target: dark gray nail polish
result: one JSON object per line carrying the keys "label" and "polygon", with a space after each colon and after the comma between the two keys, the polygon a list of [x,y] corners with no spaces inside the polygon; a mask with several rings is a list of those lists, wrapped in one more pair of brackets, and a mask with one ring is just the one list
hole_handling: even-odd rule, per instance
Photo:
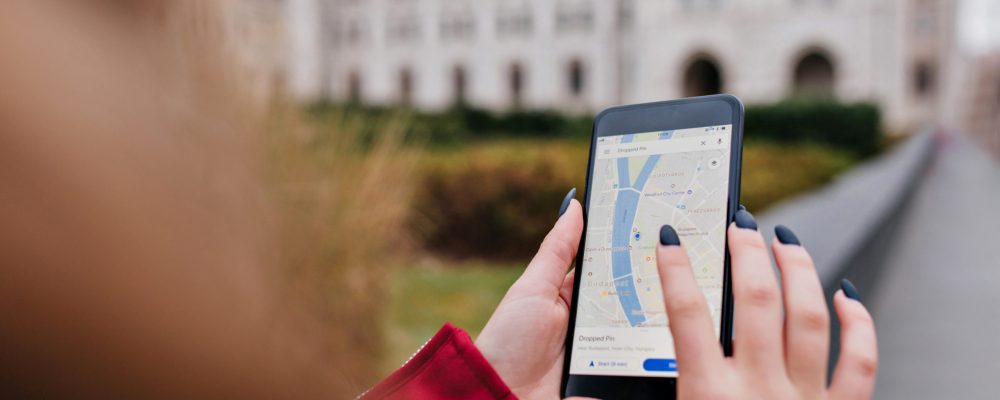
{"label": "dark gray nail polish", "polygon": [[748,211],[744,210],[738,210],[734,217],[734,221],[737,227],[744,229],[756,230],[758,229],[758,225],[753,216]]}
{"label": "dark gray nail polish", "polygon": [[660,241],[661,245],[668,246],[679,246],[681,243],[678,235],[672,226],[668,225],[663,225],[660,230]]}
{"label": "dark gray nail polish", "polygon": [[861,296],[852,282],[845,278],[841,282],[841,288],[845,295],[849,298],[856,301],[863,303]]}
{"label": "dark gray nail polish", "polygon": [[793,245],[802,246],[800,241],[791,229],[783,225],[777,225],[774,229],[776,236],[780,243],[788,245]]}
{"label": "dark gray nail polish", "polygon": [[743,211],[747,211],[747,209],[743,204],[739,204],[738,209]]}
{"label": "dark gray nail polish", "polygon": [[576,188],[572,188],[567,194],[562,202],[559,213],[560,217],[566,212],[570,204],[572,199],[575,198],[576,192]]}

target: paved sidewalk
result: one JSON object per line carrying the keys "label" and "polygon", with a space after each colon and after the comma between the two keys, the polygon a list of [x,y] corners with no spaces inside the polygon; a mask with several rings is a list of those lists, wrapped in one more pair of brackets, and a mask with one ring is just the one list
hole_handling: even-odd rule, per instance
{"label": "paved sidewalk", "polygon": [[875,317],[879,338],[881,364],[875,399],[973,399],[1000,398],[1000,166],[967,139],[956,136],[945,143],[902,217],[896,238],[890,243],[884,269],[874,288],[863,294]]}

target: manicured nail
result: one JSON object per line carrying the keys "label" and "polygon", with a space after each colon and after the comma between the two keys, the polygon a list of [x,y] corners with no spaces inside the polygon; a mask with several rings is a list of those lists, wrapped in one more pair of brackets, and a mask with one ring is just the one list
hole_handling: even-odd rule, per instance
{"label": "manicured nail", "polygon": [[572,188],[567,194],[562,202],[559,213],[560,217],[566,212],[570,204],[572,199],[575,198],[576,192],[576,188]]}
{"label": "manicured nail", "polygon": [[841,282],[841,288],[845,295],[849,298],[856,301],[863,303],[861,296],[852,282],[845,278]]}
{"label": "manicured nail", "polygon": [[744,210],[740,210],[735,214],[734,221],[737,227],[744,229],[748,229],[756,231],[758,229],[758,225],[753,216],[748,211]]}
{"label": "manicured nail", "polygon": [[800,241],[791,229],[783,225],[777,225],[774,229],[776,236],[780,243],[788,245],[793,245],[802,246]]}
{"label": "manicured nail", "polygon": [[743,211],[747,211],[747,209],[743,204],[739,204],[738,209]]}
{"label": "manicured nail", "polygon": [[668,225],[663,225],[660,230],[660,241],[661,245],[668,246],[679,246],[681,243],[678,235],[672,226]]}

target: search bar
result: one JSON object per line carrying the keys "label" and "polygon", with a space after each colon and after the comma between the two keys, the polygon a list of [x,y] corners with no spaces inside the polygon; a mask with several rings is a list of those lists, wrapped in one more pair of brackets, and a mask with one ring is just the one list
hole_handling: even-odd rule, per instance
{"label": "search bar", "polygon": [[649,141],[634,143],[624,143],[598,146],[598,159],[612,159],[616,158],[646,156],[662,154],[728,149],[730,142],[729,135],[721,135],[712,137],[694,137]]}

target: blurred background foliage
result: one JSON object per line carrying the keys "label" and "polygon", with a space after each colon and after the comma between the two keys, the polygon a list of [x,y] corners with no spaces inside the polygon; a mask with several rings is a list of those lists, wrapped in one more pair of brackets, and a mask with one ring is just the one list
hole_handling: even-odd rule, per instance
{"label": "blurred background foliage", "polygon": [[[345,115],[359,115],[373,121],[403,117],[408,122],[405,132],[408,142],[427,145],[414,175],[416,183],[413,214],[409,224],[423,250],[451,259],[479,258],[512,261],[528,258],[556,218],[553,211],[570,187],[584,189],[592,118],[568,116],[549,111],[512,111],[500,114],[461,106],[441,113],[421,113],[399,109],[318,103],[309,108],[312,116],[323,123],[341,123]],[[762,210],[783,199],[822,185],[856,162],[877,153],[883,144],[878,108],[868,103],[842,104],[826,100],[792,100],[774,104],[749,106],[747,111],[742,202],[753,210]],[[359,127],[361,137],[371,140],[378,127]]]}
{"label": "blurred background foliage", "polygon": [[[398,147],[390,158],[403,155],[412,161],[403,164],[407,174],[380,183],[383,188],[397,185],[407,191],[405,215],[392,212],[398,228],[409,232],[407,245],[387,250],[398,254],[403,248],[407,257],[394,259],[389,282],[360,285],[388,295],[380,322],[384,347],[375,347],[383,374],[393,371],[447,320],[477,335],[505,291],[518,276],[557,217],[557,209],[567,190],[577,186],[583,198],[593,118],[588,116],[567,116],[554,111],[514,110],[500,113],[462,106],[439,112],[421,112],[410,109],[321,102],[308,106],[306,114],[314,129],[332,132],[300,143],[318,152],[347,132],[364,153],[380,147],[387,128]],[[843,104],[826,99],[793,99],[776,103],[747,106],[741,201],[755,212],[828,183],[841,173],[887,147],[878,107],[868,103]],[[381,199],[367,199],[369,210],[392,206]],[[374,310],[377,304],[364,304],[363,310]],[[324,165],[322,169],[341,169],[345,166]]]}
{"label": "blurred background foliage", "polygon": [[768,140],[780,143],[797,144],[801,143],[823,145],[850,152],[858,156],[870,156],[878,152],[883,140],[881,132],[881,115],[876,105],[869,103],[859,103],[843,104],[828,100],[792,99],[773,104],[753,105],[747,107],[745,125],[746,137],[750,140]]}
{"label": "blurred background foliage", "polygon": [[275,239],[279,245],[278,263],[284,270],[293,293],[308,300],[301,303],[312,308],[304,311],[319,318],[320,324],[316,329],[323,336],[327,363],[344,379],[333,384],[348,393],[360,393],[383,376],[378,356],[386,349],[381,315],[385,315],[389,287],[399,265],[405,263],[407,250],[412,248],[411,237],[400,225],[409,219],[415,184],[414,172],[420,160],[421,147],[404,144],[406,118],[400,114],[373,118],[344,110],[332,111],[320,116],[303,112],[296,105],[279,103],[272,106],[260,132],[259,146],[268,193],[277,212]]}

